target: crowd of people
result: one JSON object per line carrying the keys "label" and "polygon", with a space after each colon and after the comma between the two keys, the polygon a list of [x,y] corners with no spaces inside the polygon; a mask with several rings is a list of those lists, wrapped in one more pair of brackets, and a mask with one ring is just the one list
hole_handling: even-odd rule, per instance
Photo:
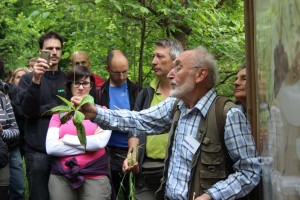
{"label": "crowd of people", "polygon": [[[215,88],[218,79],[217,64],[213,56],[203,47],[184,51],[181,43],[174,39],[164,38],[155,42],[152,65],[155,78],[144,88],[133,82],[128,77],[130,63],[126,53],[116,48],[108,52],[105,68],[110,76],[106,80],[90,70],[91,62],[86,51],[72,52],[70,59],[70,68],[67,73],[61,71],[60,62],[63,49],[64,39],[58,32],[48,32],[39,37],[39,52],[46,51],[50,52],[50,60],[40,57],[29,59],[29,67],[13,70],[6,82],[1,81],[0,105],[0,195],[2,200],[25,200],[25,171],[28,182],[30,200],[82,200],[135,199],[147,200],[158,199],[180,199],[197,200],[246,198],[260,180],[261,166],[245,111],[246,99],[246,67],[238,73],[235,83],[235,96],[241,106],[217,95]],[[85,103],[80,109],[85,118],[82,123],[86,133],[86,146],[82,145],[77,135],[77,128],[72,118],[64,120],[69,113],[46,114],[51,108],[66,104],[57,95],[69,100],[77,107],[80,103],[82,98],[88,94],[94,98],[95,104]],[[4,61],[0,59],[0,75],[4,75]],[[135,186],[131,186],[129,172],[134,174]],[[22,163],[25,159],[25,170]]]}

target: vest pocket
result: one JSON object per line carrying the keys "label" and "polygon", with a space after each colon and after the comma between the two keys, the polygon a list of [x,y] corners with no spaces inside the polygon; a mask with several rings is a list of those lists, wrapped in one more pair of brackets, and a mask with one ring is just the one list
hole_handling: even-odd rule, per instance
{"label": "vest pocket", "polygon": [[215,143],[208,138],[204,138],[204,140],[201,146],[200,160],[201,162],[199,169],[198,167],[200,178],[201,186],[205,189],[209,189],[212,185],[221,180],[226,178],[226,174],[224,162],[224,158],[221,144],[217,143]]}
{"label": "vest pocket", "polygon": [[[207,138],[205,138],[204,141],[201,146],[200,158],[202,164],[207,165],[207,169],[210,171],[213,171],[213,167],[209,167],[212,165],[214,166],[219,165],[224,162],[224,160],[222,152],[222,148],[221,144],[212,142],[212,141]],[[208,142],[205,142],[206,141]]]}

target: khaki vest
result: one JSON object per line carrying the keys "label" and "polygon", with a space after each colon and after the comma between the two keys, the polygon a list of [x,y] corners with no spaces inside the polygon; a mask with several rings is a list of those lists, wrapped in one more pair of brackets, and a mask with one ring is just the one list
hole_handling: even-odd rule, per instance
{"label": "khaki vest", "polygon": [[[210,108],[206,117],[201,119],[196,139],[201,143],[200,147],[194,155],[192,161],[192,166],[191,179],[189,183],[188,200],[192,200],[193,196],[196,197],[200,196],[204,190],[208,189],[218,181],[226,179],[233,171],[232,166],[232,162],[227,152],[224,140],[224,130],[226,115],[229,109],[236,106],[232,101],[225,97],[217,96]],[[176,129],[181,110],[177,109],[174,114],[172,127],[170,128],[169,141],[166,155],[164,175],[161,181],[161,186],[156,194],[156,198],[160,200],[164,199],[165,184],[166,180],[169,163],[174,137],[174,130]],[[179,102],[175,102],[176,107]]]}

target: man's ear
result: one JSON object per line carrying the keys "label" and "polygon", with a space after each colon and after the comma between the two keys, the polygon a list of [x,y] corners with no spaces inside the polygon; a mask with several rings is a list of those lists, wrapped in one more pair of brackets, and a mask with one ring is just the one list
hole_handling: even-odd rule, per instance
{"label": "man's ear", "polygon": [[88,59],[86,66],[88,69],[91,65],[91,63]]}
{"label": "man's ear", "polygon": [[208,69],[206,68],[199,68],[196,74],[196,83],[203,82],[201,81],[205,80],[208,75]]}
{"label": "man's ear", "polygon": [[109,73],[109,69],[107,65],[104,66],[105,68]]}

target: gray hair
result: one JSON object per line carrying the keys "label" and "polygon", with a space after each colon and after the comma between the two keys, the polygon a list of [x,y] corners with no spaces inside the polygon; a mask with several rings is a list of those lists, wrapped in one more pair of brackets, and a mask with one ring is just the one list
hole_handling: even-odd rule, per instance
{"label": "gray hair", "polygon": [[193,67],[206,67],[208,70],[208,80],[212,87],[215,87],[217,83],[218,79],[218,74],[217,63],[213,55],[208,52],[205,47],[200,46],[193,50],[195,50],[195,55],[193,61]]}
{"label": "gray hair", "polygon": [[170,50],[169,54],[172,60],[176,60],[175,59],[179,54],[183,52],[183,48],[181,43],[178,41],[174,39],[164,38],[165,39],[161,39],[156,42],[155,43],[156,46],[163,47],[169,47],[170,49]]}

